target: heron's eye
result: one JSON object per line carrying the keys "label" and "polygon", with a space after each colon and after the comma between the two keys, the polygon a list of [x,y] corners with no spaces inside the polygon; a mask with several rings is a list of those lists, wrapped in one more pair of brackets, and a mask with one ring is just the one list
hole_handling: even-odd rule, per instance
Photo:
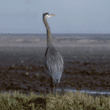
{"label": "heron's eye", "polygon": [[47,15],[44,17],[48,18],[51,16]]}

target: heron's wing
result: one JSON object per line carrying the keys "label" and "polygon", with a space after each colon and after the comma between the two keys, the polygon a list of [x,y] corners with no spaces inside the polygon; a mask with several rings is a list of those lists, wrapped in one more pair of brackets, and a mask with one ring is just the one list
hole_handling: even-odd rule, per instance
{"label": "heron's wing", "polygon": [[60,82],[61,74],[62,76],[63,66],[64,64],[63,59],[60,53],[54,48],[48,48],[46,52],[46,66],[51,76],[56,83],[56,79],[58,79]]}

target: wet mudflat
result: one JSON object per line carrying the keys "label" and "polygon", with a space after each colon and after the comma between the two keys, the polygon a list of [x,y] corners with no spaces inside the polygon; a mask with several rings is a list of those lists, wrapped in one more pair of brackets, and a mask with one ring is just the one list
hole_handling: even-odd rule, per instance
{"label": "wet mudflat", "polygon": [[[50,89],[50,79],[48,74],[46,71],[44,63],[45,58],[44,56],[45,52],[45,48],[16,48],[12,47],[14,48],[5,48],[1,50],[0,51],[0,89],[1,91],[18,90],[24,93],[29,93],[29,91],[33,91],[37,93],[49,93]],[[106,49],[96,50],[98,49],[84,48],[70,48],[72,49],[66,48],[67,49],[62,48],[58,48],[58,50],[62,55],[64,59],[64,69],[61,80],[57,88],[69,89],[86,90],[108,91],[110,91],[110,50]]]}

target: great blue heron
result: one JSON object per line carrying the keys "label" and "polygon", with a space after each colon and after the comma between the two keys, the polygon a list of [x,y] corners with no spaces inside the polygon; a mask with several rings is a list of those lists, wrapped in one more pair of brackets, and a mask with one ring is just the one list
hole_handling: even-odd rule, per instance
{"label": "great blue heron", "polygon": [[43,16],[43,21],[45,25],[47,32],[47,47],[45,55],[45,60],[46,58],[45,63],[46,67],[50,75],[51,82],[51,86],[52,92],[53,94],[53,82],[55,85],[55,97],[56,95],[56,84],[60,82],[60,79],[62,75],[64,62],[63,63],[63,59],[61,55],[55,48],[52,44],[51,33],[50,28],[48,24],[47,19],[48,18],[52,16],[55,16],[55,14],[50,14],[50,16],[48,12],[46,13],[44,13]]}

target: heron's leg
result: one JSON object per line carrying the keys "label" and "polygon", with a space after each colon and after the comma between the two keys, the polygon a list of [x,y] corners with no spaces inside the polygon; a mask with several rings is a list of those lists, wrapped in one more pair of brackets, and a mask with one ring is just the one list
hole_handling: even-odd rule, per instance
{"label": "heron's leg", "polygon": [[50,84],[52,94],[53,92],[53,81],[52,77],[50,77],[51,81],[51,86]]}
{"label": "heron's leg", "polygon": [[56,83],[55,85],[55,97],[56,95]]}

